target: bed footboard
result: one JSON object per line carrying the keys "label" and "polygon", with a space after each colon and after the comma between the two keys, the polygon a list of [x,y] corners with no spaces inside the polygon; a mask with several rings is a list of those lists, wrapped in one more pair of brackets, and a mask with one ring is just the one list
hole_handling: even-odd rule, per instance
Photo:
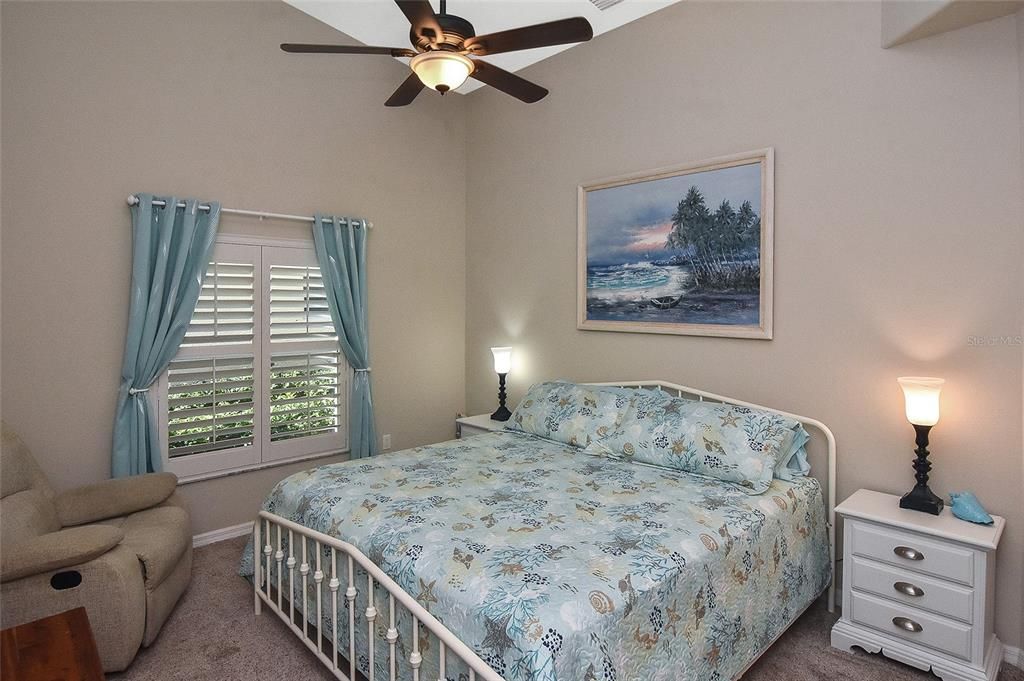
{"label": "bed footboard", "polygon": [[[439,644],[436,650],[438,679],[446,679],[446,665],[453,656],[468,668],[470,681],[504,681],[499,675],[429,612],[353,545],[262,510],[254,526],[253,556],[254,568],[254,610],[259,615],[264,604],[274,611],[336,677],[343,681],[365,678],[374,681],[378,663],[385,661],[390,681],[397,681],[401,669],[414,681],[420,681],[424,659],[420,649],[421,634],[432,634]],[[409,658],[398,661],[399,619],[411,621]],[[365,625],[365,650],[358,649],[356,631]],[[387,594],[383,613],[378,608],[375,593],[381,589]],[[360,613],[356,605],[357,596],[366,599],[367,607]],[[339,637],[344,635],[347,630],[347,649],[339,649]],[[382,624],[387,624],[383,636],[378,638],[377,632]],[[379,639],[385,650],[375,650]],[[301,594],[300,605],[296,606],[296,593]],[[315,612],[317,627],[309,621]],[[405,610],[409,617],[402,617],[401,609]],[[360,569],[365,575],[356,576]]]}

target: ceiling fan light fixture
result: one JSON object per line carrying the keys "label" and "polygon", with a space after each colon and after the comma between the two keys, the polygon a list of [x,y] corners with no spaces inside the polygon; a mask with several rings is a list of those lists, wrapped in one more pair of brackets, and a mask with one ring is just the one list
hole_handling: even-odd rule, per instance
{"label": "ceiling fan light fixture", "polygon": [[442,93],[456,89],[463,84],[473,71],[474,67],[473,61],[459,53],[444,51],[431,51],[418,54],[411,59],[410,66],[417,75],[424,85]]}

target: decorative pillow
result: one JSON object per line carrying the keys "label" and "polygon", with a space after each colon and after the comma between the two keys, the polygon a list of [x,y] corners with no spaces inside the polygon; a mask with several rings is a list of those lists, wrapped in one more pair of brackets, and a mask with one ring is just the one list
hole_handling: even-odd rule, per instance
{"label": "decorative pillow", "polygon": [[775,475],[786,479],[807,473],[806,458],[799,456],[808,438],[800,423],[775,413],[736,406],[674,397],[659,391],[637,391],[618,428],[607,437],[592,443],[588,449],[613,457],[690,472],[735,484],[751,495],[766,491]]}
{"label": "decorative pillow", "polygon": [[615,431],[630,404],[629,393],[597,386],[589,386],[561,381],[534,384],[516,408],[506,426],[507,430],[521,431],[582,448],[588,446]]}
{"label": "decorative pillow", "polygon": [[782,480],[791,481],[799,477],[804,477],[808,475],[811,469],[806,450],[806,443],[810,440],[810,436],[799,422],[795,422],[796,426],[792,443],[787,450],[783,448],[783,454],[776,465],[774,477]]}

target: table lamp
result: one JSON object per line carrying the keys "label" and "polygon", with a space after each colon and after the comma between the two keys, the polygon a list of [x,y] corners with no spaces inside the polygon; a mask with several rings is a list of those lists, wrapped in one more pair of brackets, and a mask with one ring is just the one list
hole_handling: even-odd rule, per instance
{"label": "table lamp", "polygon": [[506,376],[511,367],[511,363],[512,347],[492,347],[491,350],[493,357],[495,371],[499,377],[499,390],[498,394],[499,402],[499,407],[491,416],[491,420],[502,421],[506,421],[511,417],[511,413],[506,406]]}
{"label": "table lamp", "polygon": [[904,393],[906,417],[916,431],[916,458],[913,465],[917,485],[900,499],[900,507],[938,515],[943,507],[943,501],[931,491],[928,485],[929,473],[931,466],[927,459],[929,453],[927,448],[929,431],[939,420],[939,396],[944,380],[940,378],[922,377],[901,377],[897,379]]}

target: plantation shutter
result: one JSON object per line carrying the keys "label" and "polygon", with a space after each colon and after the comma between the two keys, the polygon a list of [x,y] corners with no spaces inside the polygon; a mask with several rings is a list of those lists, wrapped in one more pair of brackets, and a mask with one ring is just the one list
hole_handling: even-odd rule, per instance
{"label": "plantation shutter", "polygon": [[285,247],[218,242],[206,271],[200,297],[179,351],[161,378],[158,399],[166,466],[183,478],[242,469],[264,463],[345,451],[348,447],[347,418],[350,369],[340,350],[312,244],[306,247]]}
{"label": "plantation shutter", "polygon": [[266,413],[270,416],[266,431],[267,443],[264,459],[289,458],[327,449],[347,449],[347,407],[349,368],[338,346],[336,333],[327,303],[320,271],[312,249],[268,248],[263,251],[263,275],[268,284],[269,325],[264,334],[265,369],[268,388],[265,397]]}
{"label": "plantation shutter", "polygon": [[337,338],[329,310],[319,267],[315,266],[270,265],[270,336],[273,343],[316,340],[333,340]]}
{"label": "plantation shutter", "polygon": [[260,426],[258,408],[262,383],[259,367],[259,326],[261,302],[259,275],[260,247],[218,243],[206,271],[198,303],[179,351],[162,378],[160,416],[168,464],[182,477],[247,466],[260,461]]}
{"label": "plantation shutter", "polygon": [[171,459],[198,453],[253,445],[256,435],[253,357],[228,357],[172,361],[168,371],[168,454]]}
{"label": "plantation shutter", "polygon": [[275,355],[271,361],[270,374],[271,431],[270,438],[272,442],[313,435],[336,432],[339,424],[340,394],[340,352]]}
{"label": "plantation shutter", "polygon": [[251,344],[255,334],[255,264],[243,262],[214,262],[209,263],[197,306],[182,344],[183,348],[204,345]]}

